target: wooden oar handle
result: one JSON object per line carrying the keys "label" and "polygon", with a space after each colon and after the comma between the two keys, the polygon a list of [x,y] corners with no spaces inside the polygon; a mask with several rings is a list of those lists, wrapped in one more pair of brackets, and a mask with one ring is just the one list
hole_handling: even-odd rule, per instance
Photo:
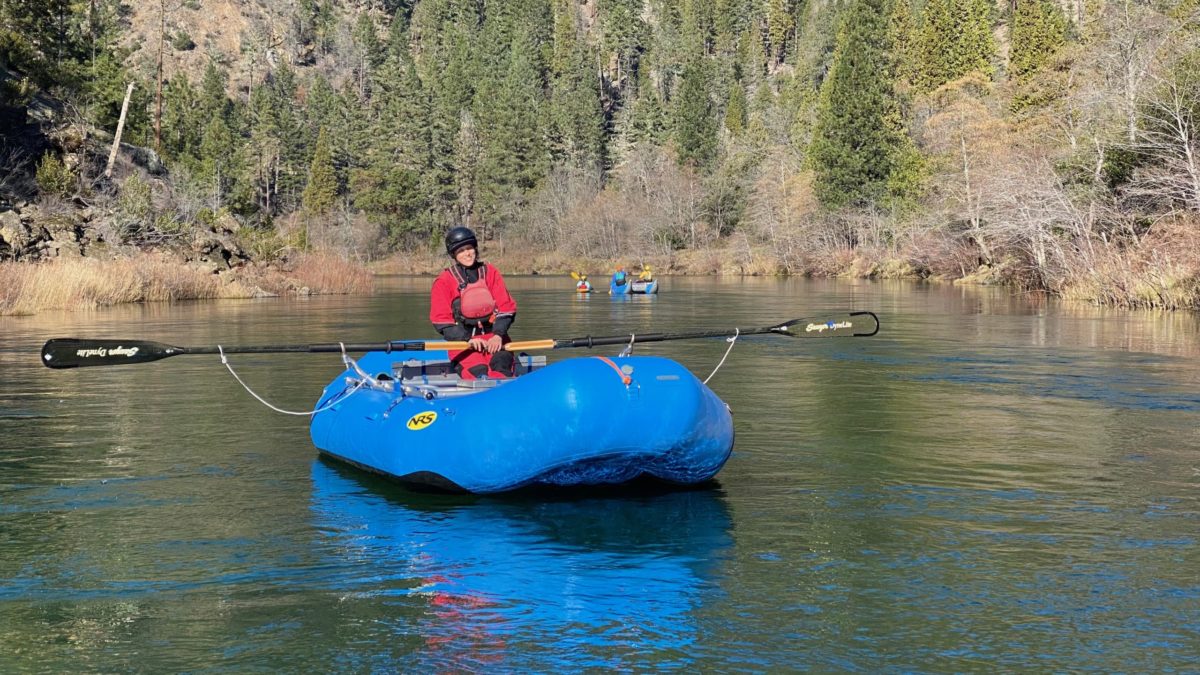
{"label": "wooden oar handle", "polygon": [[[551,339],[545,339],[543,340],[515,341],[504,345],[505,350],[512,351],[550,349],[555,349],[555,340]],[[469,342],[456,341],[425,342],[425,351],[442,350],[455,351],[468,349],[470,346]]]}

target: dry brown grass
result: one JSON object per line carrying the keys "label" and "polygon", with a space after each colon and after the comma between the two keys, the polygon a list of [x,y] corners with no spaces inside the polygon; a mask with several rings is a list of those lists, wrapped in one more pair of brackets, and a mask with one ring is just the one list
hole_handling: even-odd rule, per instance
{"label": "dry brown grass", "polygon": [[1162,224],[1141,240],[1137,246],[1127,249],[1112,245],[1101,245],[1093,248],[1087,260],[1078,254],[1069,261],[1066,276],[1060,288],[1054,289],[1066,298],[1111,306],[1171,309],[1200,309],[1200,224],[1187,218]]}
{"label": "dry brown grass", "polygon": [[27,263],[11,263],[0,266],[0,314],[30,314],[45,310],[89,308],[131,302],[222,297],[225,284],[210,273],[174,263],[162,256],[149,254],[130,258],[103,260],[85,258],[63,259],[41,264]]}
{"label": "dry brown grass", "polygon": [[373,276],[369,271],[358,265],[336,256],[318,253],[312,253],[299,258],[287,275],[312,293],[321,294],[369,294],[373,289]]}
{"label": "dry brown grass", "polygon": [[300,259],[290,271],[244,268],[216,276],[206,269],[189,266],[162,254],[146,253],[132,257],[104,260],[89,258],[59,259],[43,263],[0,263],[0,315],[20,315],[49,310],[74,310],[134,302],[172,301],[190,299],[241,298],[265,294],[310,293],[368,293],[373,281],[368,271],[342,260],[325,256],[311,256]]}
{"label": "dry brown grass", "polygon": [[369,267],[373,273],[382,275],[395,274],[412,274],[431,275],[441,271],[449,263],[449,256],[426,251],[413,252],[409,251],[401,251],[374,263]]}

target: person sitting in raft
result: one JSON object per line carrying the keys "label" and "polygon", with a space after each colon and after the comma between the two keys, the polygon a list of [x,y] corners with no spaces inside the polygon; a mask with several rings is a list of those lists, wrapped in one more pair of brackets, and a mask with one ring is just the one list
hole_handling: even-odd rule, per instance
{"label": "person sitting in raft", "polygon": [[586,274],[579,275],[579,280],[576,287],[577,291],[582,293],[591,292],[592,288],[591,284],[587,279],[587,275]]}
{"label": "person sitting in raft", "polygon": [[446,250],[454,261],[434,281],[431,292],[430,321],[446,341],[469,341],[469,349],[449,352],[452,364],[463,379],[512,377],[514,370],[514,355],[502,347],[511,341],[507,333],[515,318],[517,306],[507,289],[501,274],[495,267],[478,259],[477,238],[471,229],[459,226],[449,230],[445,237]]}
{"label": "person sitting in raft", "polygon": [[614,273],[612,279],[614,284],[619,286],[624,284],[626,282],[627,276],[624,266],[619,266]]}
{"label": "person sitting in raft", "polygon": [[653,275],[650,266],[643,264],[641,270],[638,275],[638,281],[653,281]]}

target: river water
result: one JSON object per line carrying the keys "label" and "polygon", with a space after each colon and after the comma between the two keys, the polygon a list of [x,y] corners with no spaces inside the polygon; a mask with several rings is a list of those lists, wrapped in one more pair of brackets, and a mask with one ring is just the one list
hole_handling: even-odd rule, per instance
{"label": "river water", "polygon": [[[157,304],[0,319],[0,671],[577,671],[587,669],[770,671],[1199,671],[1200,647],[1200,319],[1194,315],[1092,308],[996,289],[851,281],[664,279],[659,297],[575,296],[570,278],[511,278],[519,305],[516,340],[764,326],[795,318],[866,309],[878,312],[883,328],[876,337],[809,340],[770,335],[741,338],[709,384],[733,409],[737,444],[715,487],[677,493],[488,498],[418,493],[318,458],[303,418],[277,414],[250,397],[214,356],[182,356],[142,365],[53,371],[39,365],[38,348],[51,336],[142,338],[184,346],[300,344],[434,338],[426,317],[428,279],[387,278],[375,296]],[[336,355],[237,355],[229,361],[252,389],[279,407],[303,412],[343,367]],[[727,341],[711,339],[647,344],[636,351],[677,359],[703,379],[726,353]],[[551,361],[588,353],[561,349],[547,354]]]}

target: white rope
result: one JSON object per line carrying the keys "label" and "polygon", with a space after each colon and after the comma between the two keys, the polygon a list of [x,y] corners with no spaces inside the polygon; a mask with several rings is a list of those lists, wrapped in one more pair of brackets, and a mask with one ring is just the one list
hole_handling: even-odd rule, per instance
{"label": "white rope", "polygon": [[724,363],[726,359],[729,355],[740,333],[740,329],[735,327],[735,335],[725,339],[730,343],[727,350],[720,361],[711,373],[703,382],[705,385],[714,376]]}
{"label": "white rope", "polygon": [[218,344],[218,349],[222,362],[237,381],[253,397],[272,410],[284,414],[299,416],[310,416],[329,409],[338,403],[344,400],[364,386],[369,381],[376,383],[374,379],[364,374],[354,361],[346,355],[344,345],[342,343],[342,357],[348,368],[352,368],[363,376],[346,395],[337,398],[321,408],[311,411],[290,411],[279,408],[264,399],[256,393],[242,380],[229,363],[222,347]]}

